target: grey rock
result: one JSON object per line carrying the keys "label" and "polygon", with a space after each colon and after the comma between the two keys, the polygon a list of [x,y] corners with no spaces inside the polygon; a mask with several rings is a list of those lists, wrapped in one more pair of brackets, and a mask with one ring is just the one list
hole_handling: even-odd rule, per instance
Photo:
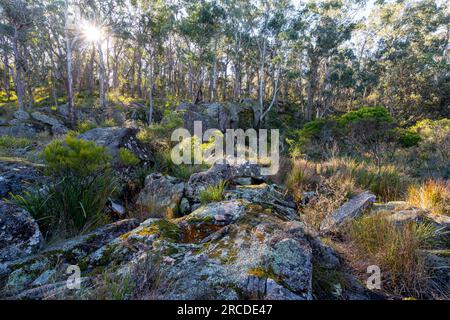
{"label": "grey rock", "polygon": [[178,214],[178,208],[185,189],[185,184],[174,177],[164,176],[159,173],[153,173],[146,177],[143,190],[139,193],[136,204],[147,212],[147,217],[173,217]]}
{"label": "grey rock", "polygon": [[221,164],[216,164],[206,171],[193,174],[190,178],[186,186],[186,195],[192,202],[197,202],[199,194],[209,186],[217,185],[221,181],[226,181],[238,178],[252,178],[257,181],[264,181],[265,179],[261,174],[261,169],[259,165],[248,162],[244,162],[239,164],[231,164],[227,163]]}
{"label": "grey rock", "polygon": [[30,114],[28,112],[19,110],[14,113],[15,120],[16,119],[22,121],[26,121],[30,119]]}
{"label": "grey rock", "polygon": [[332,231],[336,229],[345,222],[346,222],[359,216],[375,202],[376,196],[368,192],[364,192],[352,198],[322,221],[320,228],[320,231],[325,232]]}
{"label": "grey rock", "polygon": [[43,244],[43,238],[36,221],[32,218],[28,212],[14,205],[0,201],[0,262],[5,262],[14,260],[34,254],[42,248]]}
{"label": "grey rock", "polygon": [[46,284],[48,284],[48,282],[52,280],[50,279],[56,274],[56,270],[51,269],[45,271],[37,278],[32,282],[31,286],[38,287],[38,286],[42,286]]}
{"label": "grey rock", "polygon": [[180,207],[180,214],[184,216],[185,215],[189,214],[191,211],[191,207],[187,198],[182,198],[180,202],[179,209]]}
{"label": "grey rock", "polygon": [[137,156],[137,158],[144,162],[151,162],[153,161],[148,148],[144,145],[135,137],[138,132],[138,129],[132,128],[106,127],[108,128],[95,128],[77,136],[80,138],[89,141],[93,141],[98,145],[106,147],[111,155],[115,164],[119,164],[119,160],[118,156],[120,148],[125,148],[129,150]]}

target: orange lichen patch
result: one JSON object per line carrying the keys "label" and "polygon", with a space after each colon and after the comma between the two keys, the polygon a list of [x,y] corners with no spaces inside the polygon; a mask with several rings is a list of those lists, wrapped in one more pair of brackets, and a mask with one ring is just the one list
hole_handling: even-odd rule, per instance
{"label": "orange lichen patch", "polygon": [[186,243],[194,243],[198,242],[202,240],[211,234],[221,229],[223,227],[221,226],[209,223],[202,223],[200,224],[189,224],[184,227],[186,228],[183,228],[183,232],[182,241]]}

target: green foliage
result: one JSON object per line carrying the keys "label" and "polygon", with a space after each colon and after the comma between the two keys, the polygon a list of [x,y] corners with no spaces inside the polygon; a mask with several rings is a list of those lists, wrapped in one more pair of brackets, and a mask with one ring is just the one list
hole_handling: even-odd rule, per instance
{"label": "green foliage", "polygon": [[170,140],[171,135],[174,130],[183,126],[183,120],[179,114],[173,111],[167,110],[161,123],[154,124],[147,126],[138,133],[137,137],[140,141],[145,143],[149,143],[155,140]]}
{"label": "green foliage", "polygon": [[381,124],[382,123],[391,123],[393,120],[389,113],[387,109],[382,107],[363,107],[357,110],[348,112],[344,114],[339,117],[337,117],[337,121],[340,126],[346,127],[353,124],[360,122],[369,122]]}
{"label": "green foliage", "polygon": [[80,133],[84,133],[88,131],[97,127],[96,123],[93,123],[95,122],[88,120],[86,120],[79,123],[78,123],[77,127],[77,131]]}
{"label": "green foliage", "polygon": [[406,148],[417,146],[421,140],[421,138],[420,134],[411,130],[405,129],[399,129],[397,130],[398,140],[400,144],[400,145]]}
{"label": "green foliage", "polygon": [[350,154],[355,153],[360,146],[367,148],[375,146],[382,141],[387,141],[391,139],[393,119],[385,108],[381,107],[364,107],[355,111],[351,111],[339,116],[334,116],[326,118],[314,120],[305,124],[302,129],[296,131],[294,139],[289,139],[290,150],[293,155],[300,150],[312,156],[319,156],[327,151],[323,149],[333,141],[342,152]]}
{"label": "green foliage", "polygon": [[4,136],[0,136],[0,149],[9,149],[9,150],[13,149],[24,148],[28,147],[31,143],[30,139],[24,138],[20,138],[12,136],[6,135],[2,135]]}
{"label": "green foliage", "polygon": [[205,204],[213,202],[218,202],[223,200],[223,193],[225,189],[226,185],[226,181],[221,181],[215,185],[208,186],[208,187],[200,192],[199,197],[200,200],[202,204]]}
{"label": "green foliage", "polygon": [[119,151],[119,161],[121,165],[126,166],[134,166],[140,163],[140,160],[129,150],[125,148],[120,148]]}
{"label": "green foliage", "polygon": [[96,146],[94,142],[73,138],[75,137],[67,136],[64,141],[56,140],[47,145],[42,154],[42,156],[46,163],[48,168],[48,171],[55,175],[62,176],[70,175],[77,176],[88,176],[100,171],[107,169],[110,165],[111,158],[105,147],[100,146]]}
{"label": "green foliage", "polygon": [[43,233],[48,238],[52,236],[62,237],[75,235],[79,232],[91,229],[106,222],[106,217],[103,213],[103,209],[108,199],[113,193],[116,187],[116,180],[108,173],[91,176],[82,177],[72,176],[66,176],[61,180],[50,184],[42,190],[27,192],[21,195],[12,195],[12,201],[29,212],[37,221]]}

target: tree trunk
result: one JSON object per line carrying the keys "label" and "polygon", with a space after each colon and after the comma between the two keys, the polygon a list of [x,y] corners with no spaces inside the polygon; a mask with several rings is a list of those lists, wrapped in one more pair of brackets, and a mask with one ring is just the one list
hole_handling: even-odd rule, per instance
{"label": "tree trunk", "polygon": [[21,111],[24,110],[24,98],[25,93],[23,80],[22,73],[22,61],[20,53],[18,46],[18,40],[19,34],[17,26],[15,24],[14,28],[13,43],[13,49],[15,61],[15,82],[18,105],[18,109]]}
{"label": "tree trunk", "polygon": [[66,53],[67,71],[67,95],[68,111],[69,121],[73,129],[75,126],[75,115],[73,95],[73,89],[72,66],[72,53],[71,42],[69,37],[68,24],[68,0],[65,0],[65,37],[66,47],[67,55]]}
{"label": "tree trunk", "polygon": [[100,108],[103,109],[106,107],[105,88],[105,68],[102,48],[101,41],[98,41],[97,43],[99,55],[99,64],[100,68],[99,72],[100,84],[99,100],[100,104]]}

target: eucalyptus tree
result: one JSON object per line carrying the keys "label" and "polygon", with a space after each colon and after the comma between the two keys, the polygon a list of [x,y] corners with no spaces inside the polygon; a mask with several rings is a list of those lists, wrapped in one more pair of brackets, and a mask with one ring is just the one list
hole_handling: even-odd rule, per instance
{"label": "eucalyptus tree", "polygon": [[35,20],[38,16],[37,10],[26,1],[20,0],[1,0],[0,3],[1,12],[4,19],[0,27],[3,36],[9,38],[12,45],[12,49],[14,57],[14,75],[15,89],[17,97],[19,110],[24,110],[26,95],[27,88],[26,88],[27,58],[26,54],[24,54],[28,40],[27,35],[33,28]]}

